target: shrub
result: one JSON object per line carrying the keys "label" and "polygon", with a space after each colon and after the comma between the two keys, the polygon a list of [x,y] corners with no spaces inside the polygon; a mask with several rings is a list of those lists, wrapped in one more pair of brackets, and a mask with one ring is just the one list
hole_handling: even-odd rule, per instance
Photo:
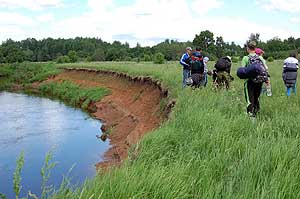
{"label": "shrub", "polygon": [[147,54],[144,54],[143,61],[147,62],[152,61],[151,56]]}
{"label": "shrub", "polygon": [[271,56],[267,58],[268,63],[269,62],[273,62],[274,60],[275,59]]}
{"label": "shrub", "polygon": [[76,51],[70,51],[68,52],[68,56],[69,58],[71,63],[74,63],[78,61],[78,56]]}
{"label": "shrub", "polygon": [[232,62],[234,63],[238,63],[239,61],[239,57],[235,56],[233,57],[232,58]]}
{"label": "shrub", "polygon": [[56,62],[59,63],[70,63],[70,58],[67,56],[60,56],[58,57]]}
{"label": "shrub", "polygon": [[165,58],[163,54],[161,53],[156,53],[154,56],[154,63],[157,64],[163,64],[165,62]]}

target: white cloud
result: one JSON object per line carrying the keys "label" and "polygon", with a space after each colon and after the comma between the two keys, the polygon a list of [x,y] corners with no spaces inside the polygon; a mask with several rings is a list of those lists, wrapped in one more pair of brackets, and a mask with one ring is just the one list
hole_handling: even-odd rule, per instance
{"label": "white cloud", "polygon": [[[12,24],[19,29],[18,34],[11,33],[13,39],[24,39],[28,37],[34,37],[38,39],[49,37],[58,38],[58,37],[69,38],[73,38],[78,36],[87,37],[97,37],[109,42],[116,40],[123,42],[128,41],[132,47],[138,42],[143,45],[154,45],[167,38],[182,41],[193,40],[195,34],[199,34],[202,30],[210,30],[217,36],[223,36],[224,40],[229,42],[234,41],[239,44],[243,44],[248,38],[250,33],[257,32],[261,34],[261,39],[265,41],[274,37],[286,38],[292,35],[295,37],[300,37],[300,31],[290,31],[290,27],[280,28],[272,27],[271,23],[267,25],[249,21],[242,17],[206,17],[208,12],[215,9],[221,9],[224,4],[222,0],[212,0],[205,3],[204,0],[192,0],[190,5],[187,0],[154,0],[150,1],[136,0],[134,4],[129,6],[119,6],[115,4],[113,0],[99,1],[101,0],[88,0],[88,10],[84,13],[75,17],[66,18],[58,21],[52,13],[44,14],[33,19],[28,17],[18,16],[16,12],[13,17],[9,16],[0,16],[0,30]],[[202,5],[201,8],[202,12],[192,12],[193,8]],[[8,33],[5,35],[1,35],[0,40],[6,40]],[[10,23],[7,22],[7,18],[12,18]],[[298,20],[292,19],[296,22]]]}
{"label": "white cloud", "polygon": [[298,17],[294,17],[290,18],[290,20],[291,22],[296,24],[300,24],[300,18]]}
{"label": "white cloud", "polygon": [[31,18],[20,14],[15,12],[0,12],[0,25],[3,26],[16,26],[20,27],[25,26],[32,26],[36,24],[36,22]]}
{"label": "white cloud", "polygon": [[51,13],[47,13],[49,14],[45,14],[38,16],[37,15],[37,19],[36,17],[37,21],[42,22],[40,23],[54,22],[55,19],[53,14]]}
{"label": "white cloud", "polygon": [[194,0],[192,3],[192,7],[193,11],[201,15],[205,15],[207,13],[211,10],[213,10],[221,7],[222,5],[223,7],[224,2],[219,0],[209,0],[211,1],[203,0]]}
{"label": "white cloud", "polygon": [[41,10],[45,8],[54,7],[62,7],[63,5],[63,4],[62,0],[0,0],[0,7],[5,8],[11,9],[20,8],[24,8],[32,10]]}
{"label": "white cloud", "polygon": [[295,13],[300,12],[300,1],[298,0],[256,0],[256,4],[263,7],[264,8],[269,11],[283,11],[291,13]]}

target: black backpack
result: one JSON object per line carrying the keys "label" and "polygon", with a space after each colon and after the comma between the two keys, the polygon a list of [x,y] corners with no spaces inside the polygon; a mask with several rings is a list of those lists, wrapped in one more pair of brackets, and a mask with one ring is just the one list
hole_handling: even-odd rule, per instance
{"label": "black backpack", "polygon": [[262,83],[268,81],[268,73],[263,62],[258,55],[254,55],[254,56],[249,55],[249,63],[248,68],[250,65],[250,67],[255,65],[255,67],[259,70],[256,70],[257,73],[255,77],[250,79],[255,83]]}
{"label": "black backpack", "polygon": [[230,71],[231,64],[229,60],[224,57],[223,57],[219,59],[218,60],[215,65],[215,67],[217,70],[217,72],[226,71],[227,73],[229,69]]}
{"label": "black backpack", "polygon": [[201,56],[199,57],[192,55],[190,61],[191,72],[192,74],[195,73],[202,73],[204,72],[204,68],[203,57]]}

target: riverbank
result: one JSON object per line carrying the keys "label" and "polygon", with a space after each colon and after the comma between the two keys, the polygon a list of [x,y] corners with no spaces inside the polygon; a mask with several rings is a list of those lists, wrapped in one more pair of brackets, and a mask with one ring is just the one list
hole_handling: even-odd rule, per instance
{"label": "riverbank", "polygon": [[110,90],[111,94],[105,97],[100,101],[96,102],[92,105],[97,108],[91,114],[96,118],[101,120],[103,124],[101,128],[104,133],[103,140],[107,134],[112,146],[105,154],[105,161],[97,163],[97,168],[104,168],[112,166],[120,165],[121,162],[128,157],[128,151],[130,147],[138,143],[141,138],[147,133],[159,127],[159,126],[167,117],[171,109],[175,102],[174,101],[168,104],[166,102],[166,98],[168,95],[168,91],[161,86],[158,81],[154,81],[150,78],[144,77],[136,77],[134,78],[126,74],[120,73],[80,68],[82,69],[69,69],[53,78],[50,79],[46,82],[56,82],[69,81],[84,88],[89,88],[102,87]]}

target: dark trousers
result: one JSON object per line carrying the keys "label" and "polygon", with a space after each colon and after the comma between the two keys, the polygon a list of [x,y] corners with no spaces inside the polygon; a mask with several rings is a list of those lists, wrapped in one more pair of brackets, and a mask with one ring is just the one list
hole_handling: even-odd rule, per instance
{"label": "dark trousers", "polygon": [[247,110],[248,115],[249,113],[253,115],[251,116],[256,116],[256,115],[260,108],[259,101],[259,97],[261,92],[262,86],[263,83],[255,83],[250,79],[245,82],[244,87],[246,102],[248,103]]}

